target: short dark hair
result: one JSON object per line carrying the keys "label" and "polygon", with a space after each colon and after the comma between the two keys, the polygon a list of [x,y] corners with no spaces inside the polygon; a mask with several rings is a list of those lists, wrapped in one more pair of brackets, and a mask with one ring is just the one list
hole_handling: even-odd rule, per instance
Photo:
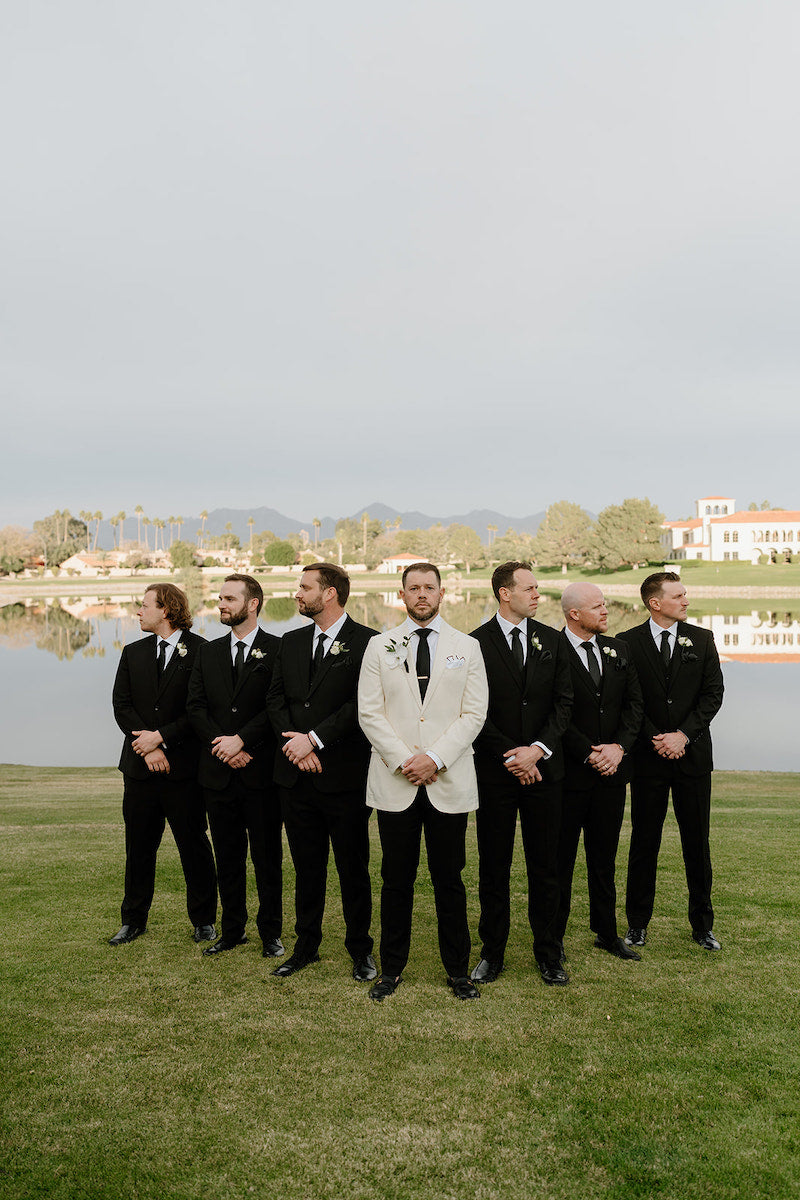
{"label": "short dark hair", "polygon": [[192,624],[192,617],[187,598],[184,592],[173,583],[156,583],[149,585],[144,592],[154,592],[157,605],[164,611],[166,619],[174,629],[189,630]]}
{"label": "short dark hair", "polygon": [[224,582],[240,582],[244,583],[245,598],[248,602],[252,599],[256,599],[258,603],[256,612],[259,613],[263,604],[263,590],[260,584],[256,579],[249,575],[240,573],[233,573],[226,577]]}
{"label": "short dark hair", "polygon": [[518,569],[522,569],[532,571],[532,564],[528,561],[509,561],[498,566],[493,573],[491,580],[492,587],[496,600],[500,600],[499,592],[500,588],[512,588],[514,584],[514,574]]}
{"label": "short dark hair", "polygon": [[640,592],[643,603],[649,610],[649,601],[653,598],[660,596],[664,583],[669,582],[681,582],[681,578],[679,574],[671,571],[663,571],[652,574],[645,578],[640,587]]}
{"label": "short dark hair", "polygon": [[438,567],[429,562],[417,562],[409,565],[404,569],[402,576],[402,587],[405,588],[407,577],[411,572],[418,571],[435,574],[439,587],[441,587],[441,577]]}
{"label": "short dark hair", "polygon": [[322,587],[326,589],[332,587],[336,589],[338,603],[342,608],[346,605],[350,592],[350,579],[348,573],[341,567],[335,564],[323,562],[319,562],[304,567],[304,572],[315,571],[319,574]]}

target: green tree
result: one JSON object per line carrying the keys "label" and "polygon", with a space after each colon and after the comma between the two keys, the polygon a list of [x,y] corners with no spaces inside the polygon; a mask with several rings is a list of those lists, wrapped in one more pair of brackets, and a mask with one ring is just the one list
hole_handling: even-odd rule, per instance
{"label": "green tree", "polygon": [[58,512],[34,522],[33,527],[33,548],[40,551],[45,557],[48,567],[58,566],[73,554],[81,550],[87,538],[87,527],[83,520],[72,517],[66,509],[63,513]]}
{"label": "green tree", "polygon": [[15,573],[22,570],[31,553],[31,535],[26,529],[20,526],[11,525],[0,528],[0,573]]}
{"label": "green tree", "polygon": [[267,565],[274,566],[289,566],[295,564],[297,557],[297,553],[294,546],[290,542],[283,540],[276,540],[268,545],[264,552],[264,560]]}
{"label": "green tree", "polygon": [[565,500],[549,505],[544,519],[539,526],[532,542],[534,556],[537,563],[542,566],[560,566],[564,572],[570,566],[581,566],[591,550],[592,521],[590,515],[577,504]]}
{"label": "green tree", "polygon": [[180,569],[188,568],[194,566],[195,562],[195,549],[190,543],[176,539],[172,544],[169,551],[170,558],[172,563],[175,568]]}
{"label": "green tree", "polygon": [[663,550],[660,541],[664,516],[648,499],[628,498],[619,505],[610,505],[600,513],[593,534],[591,552],[592,557],[603,569],[614,570],[624,566],[634,566],[641,562],[656,561],[663,558]]}
{"label": "green tree", "polygon": [[462,524],[454,523],[447,528],[447,548],[449,556],[454,563],[463,563],[468,574],[472,567],[483,565],[485,558],[484,549],[477,531]]}

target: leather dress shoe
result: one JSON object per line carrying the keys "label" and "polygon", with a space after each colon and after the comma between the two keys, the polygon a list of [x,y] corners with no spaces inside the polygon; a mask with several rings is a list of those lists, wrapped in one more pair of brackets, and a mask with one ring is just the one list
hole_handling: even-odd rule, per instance
{"label": "leather dress shoe", "polygon": [[307,956],[301,955],[294,953],[283,963],[271,972],[272,975],[279,978],[286,978],[303,969],[311,963],[319,962],[320,958],[319,954],[315,954]]}
{"label": "leather dress shoe", "polygon": [[263,940],[262,951],[262,957],[269,958],[276,958],[285,955],[285,948],[280,938],[276,937]]}
{"label": "leather dress shoe", "polygon": [[223,935],[219,940],[204,949],[201,953],[205,956],[212,956],[222,952],[228,951],[240,945],[246,944],[248,939],[245,935],[238,939],[234,939],[228,938]]}
{"label": "leather dress shoe", "polygon": [[461,1000],[467,1000],[480,998],[480,992],[470,978],[465,977],[448,977],[447,982],[455,997]]}
{"label": "leather dress shoe", "polygon": [[353,979],[360,982],[365,982],[373,980],[377,977],[377,968],[373,956],[368,954],[354,958],[352,973]]}
{"label": "leather dress shoe", "polygon": [[193,940],[197,943],[205,941],[214,941],[217,937],[217,930],[213,924],[203,924],[195,926],[193,936]]}
{"label": "leather dress shoe", "polygon": [[714,935],[712,930],[694,931],[692,935],[694,941],[704,949],[712,951],[717,951],[721,949],[721,945]]}
{"label": "leather dress shoe", "polygon": [[470,974],[470,979],[476,982],[485,983],[495,982],[504,969],[504,965],[502,961],[492,960],[481,958]]}
{"label": "leather dress shoe", "polygon": [[402,976],[394,977],[381,975],[373,986],[369,992],[369,997],[374,1001],[380,1002],[395,992],[402,980]]}
{"label": "leather dress shoe", "polygon": [[538,964],[542,979],[545,984],[549,986],[565,986],[569,984],[569,977],[561,964],[555,961],[543,961]]}
{"label": "leather dress shoe", "polygon": [[619,937],[612,939],[606,939],[598,936],[593,943],[595,947],[605,951],[614,956],[626,961],[641,961],[641,955],[630,947]]}
{"label": "leather dress shoe", "polygon": [[113,937],[108,940],[109,945],[116,946],[129,943],[143,934],[146,930],[146,926],[137,926],[125,923]]}
{"label": "leather dress shoe", "polygon": [[639,947],[645,945],[647,938],[647,931],[646,927],[630,927],[627,932],[624,939],[625,945]]}

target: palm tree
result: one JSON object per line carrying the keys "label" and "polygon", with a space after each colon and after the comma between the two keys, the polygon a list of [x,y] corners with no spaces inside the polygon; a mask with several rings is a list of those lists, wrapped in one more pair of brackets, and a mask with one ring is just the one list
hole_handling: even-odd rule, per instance
{"label": "palm tree", "polygon": [[141,505],[137,505],[134,510],[137,518],[137,540],[140,545],[141,543],[141,524],[143,512],[143,508]]}
{"label": "palm tree", "polygon": [[225,530],[228,536],[227,541],[227,545],[226,547],[229,551],[231,547],[232,524],[229,520],[225,525]]}
{"label": "palm tree", "polygon": [[247,522],[249,529],[249,539],[250,553],[252,556],[253,548],[253,528],[255,523],[254,519],[251,514],[248,518]]}
{"label": "palm tree", "polygon": [[175,520],[174,516],[170,515],[167,520],[170,530],[170,546],[172,546],[174,539],[174,533],[173,528]]}
{"label": "palm tree", "polygon": [[321,524],[320,520],[315,517],[312,522],[314,529],[314,540],[315,552],[318,545],[318,535]]}
{"label": "palm tree", "polygon": [[124,533],[124,522],[126,518],[127,513],[126,515],[125,511],[120,511],[118,515],[120,527],[119,545],[120,551],[122,547]]}
{"label": "palm tree", "polygon": [[363,552],[364,560],[366,560],[367,546],[367,523],[369,519],[367,511],[362,514],[363,536]]}
{"label": "palm tree", "polygon": [[99,534],[99,530],[103,517],[103,513],[100,511],[94,511],[93,518],[96,523],[94,538],[93,548],[96,552]]}
{"label": "palm tree", "polygon": [[152,523],[150,518],[146,516],[143,517],[144,532],[145,536],[144,537],[145,551],[149,550],[149,544],[147,532],[147,529]]}
{"label": "palm tree", "polygon": [[492,544],[493,539],[493,535],[499,530],[496,524],[487,524],[487,530],[489,534],[489,538],[488,543],[490,549]]}
{"label": "palm tree", "polygon": [[90,553],[90,537],[89,522],[94,518],[91,512],[87,510],[80,510],[79,514],[80,518],[86,525],[87,541],[86,553]]}
{"label": "palm tree", "polygon": [[185,520],[183,516],[177,516],[175,519],[178,530],[178,539],[181,540],[181,532],[182,526]]}
{"label": "palm tree", "polygon": [[162,551],[165,549],[163,531],[165,527],[165,520],[156,517],[153,522],[156,531],[155,542],[155,549],[157,552],[158,546],[158,536],[160,530],[161,532],[161,537]]}
{"label": "palm tree", "polygon": [[117,549],[117,542],[116,531],[119,523],[119,519],[117,515],[115,515],[108,519],[112,529],[112,540],[114,549]]}
{"label": "palm tree", "polygon": [[201,546],[204,539],[205,524],[208,517],[208,510],[202,510],[200,514],[202,520],[201,533]]}

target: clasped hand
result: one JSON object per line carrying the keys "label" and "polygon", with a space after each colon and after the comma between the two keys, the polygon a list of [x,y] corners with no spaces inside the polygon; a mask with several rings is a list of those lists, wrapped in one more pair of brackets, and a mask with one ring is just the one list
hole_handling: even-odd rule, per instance
{"label": "clasped hand", "polygon": [[615,774],[624,755],[623,748],[616,743],[592,745],[592,751],[587,760],[588,764],[602,775],[609,776]]}
{"label": "clasped hand", "polygon": [[427,753],[418,753],[405,761],[400,768],[402,774],[413,784],[417,786],[422,786],[438,781],[438,769],[434,760]]}
{"label": "clasped hand", "polygon": [[308,734],[292,731],[283,731],[281,735],[288,739],[282,748],[285,755],[299,770],[306,772],[322,773],[322,766],[314,743]]}
{"label": "clasped hand", "polygon": [[211,746],[211,754],[216,757],[233,769],[240,769],[252,761],[252,756],[243,749],[243,741],[239,735],[221,735],[213,739]]}
{"label": "clasped hand", "polygon": [[655,750],[660,756],[669,759],[678,759],[684,756],[685,751],[689,738],[679,730],[677,731],[655,735],[652,739],[652,743]]}
{"label": "clasped hand", "polygon": [[540,746],[519,746],[506,752],[503,757],[506,768],[511,773],[524,785],[530,785],[541,781],[542,777],[537,765],[538,761],[543,757],[544,752]]}

